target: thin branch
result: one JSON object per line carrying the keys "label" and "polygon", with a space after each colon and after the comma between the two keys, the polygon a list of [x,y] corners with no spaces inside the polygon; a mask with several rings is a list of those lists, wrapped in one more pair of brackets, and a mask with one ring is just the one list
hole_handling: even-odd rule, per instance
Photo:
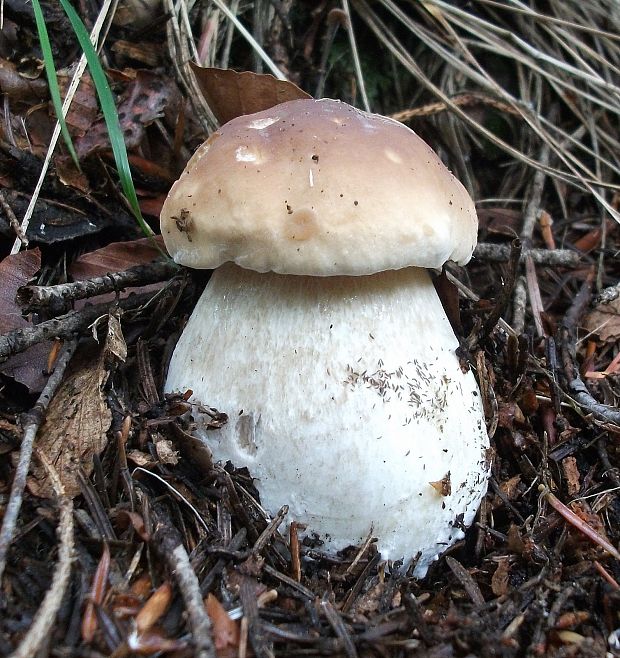
{"label": "thin branch", "polygon": [[[82,308],[33,326],[17,329],[0,336],[0,361],[4,360],[14,354],[19,353],[38,343],[55,338],[67,339],[72,337],[76,334],[84,332],[97,318],[108,315],[111,304],[109,302]],[[153,299],[153,293],[130,294],[131,295],[114,303],[124,310],[140,307]]]}
{"label": "thin branch", "polygon": [[[533,262],[538,265],[565,267],[576,267],[581,264],[581,255],[577,252],[565,249],[556,249],[552,250],[544,249],[522,249],[519,262],[523,263],[529,255]],[[483,243],[479,243],[474,252],[474,258],[481,260],[493,262],[506,262],[510,260],[511,256],[511,246],[505,244]]]}
{"label": "thin branch", "polygon": [[66,344],[56,363],[55,370],[49,378],[34,407],[22,417],[23,436],[18,463],[16,467],[9,500],[5,510],[2,526],[0,530],[0,582],[4,573],[9,548],[13,539],[32,456],[33,447],[37,432],[43,421],[50,402],[58,389],[67,366],[77,347],[77,340],[73,340]]}
{"label": "thin branch", "polygon": [[16,233],[17,237],[21,242],[23,246],[27,247],[29,242],[17,218],[10,205],[7,201],[3,190],[0,190],[0,205],[4,211],[10,225]]}
{"label": "thin branch", "polygon": [[110,273],[102,276],[75,282],[49,286],[36,286],[32,285],[20,287],[17,292],[16,301],[27,312],[52,305],[61,301],[71,301],[88,298],[111,292],[119,292],[127,288],[141,286],[159,282],[166,280],[173,276],[179,269],[177,265],[170,261],[156,261],[148,264],[136,266],[125,271]]}
{"label": "thin branch", "polygon": [[211,634],[211,623],[202,600],[199,582],[191,566],[188,554],[182,544],[178,544],[174,549],[168,561],[173,571],[183,598],[188,615],[189,623],[193,633],[193,641],[198,658],[210,658],[216,656]]}

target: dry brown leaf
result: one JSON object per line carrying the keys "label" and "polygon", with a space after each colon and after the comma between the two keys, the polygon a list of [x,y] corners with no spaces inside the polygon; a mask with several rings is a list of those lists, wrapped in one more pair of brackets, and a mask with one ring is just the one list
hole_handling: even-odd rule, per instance
{"label": "dry brown leaf", "polygon": [[172,599],[172,585],[168,582],[164,582],[161,586],[156,589],[146,602],[136,617],[135,621],[137,632],[141,634],[152,628],[165,613],[169,607]]}
{"label": "dry brown leaf", "polygon": [[0,290],[0,333],[5,333],[14,329],[28,326],[30,323],[22,317],[20,308],[15,301],[15,296],[18,288],[27,284],[41,267],[41,254],[39,248],[31,249],[17,254],[8,256],[0,262],[0,279],[2,283]]}
{"label": "dry brown leaf", "polygon": [[[118,105],[118,114],[125,143],[128,149],[137,147],[143,139],[145,128],[157,119],[162,117],[165,109],[169,104],[176,100],[174,87],[165,77],[147,70],[140,70],[136,72],[136,78],[129,83],[123,98]],[[75,141],[76,151],[79,157],[83,158],[97,151],[111,148],[108,135],[108,131],[104,119],[100,118],[90,126],[85,134]]]}
{"label": "dry brown leaf", "polygon": [[259,74],[247,71],[239,73],[230,69],[223,69],[203,67],[190,63],[200,88],[206,101],[220,123],[225,123],[236,117],[265,110],[284,102],[299,99],[308,99],[312,97],[291,82],[279,80],[269,74]]}
{"label": "dry brown leaf", "polygon": [[491,584],[492,590],[496,597],[505,595],[508,591],[510,566],[508,558],[503,558],[498,561],[497,567],[492,577]]}
{"label": "dry brown leaf", "polygon": [[[101,453],[107,443],[107,432],[111,424],[112,416],[107,405],[103,389],[109,374],[107,365],[112,357],[108,339],[102,350],[93,345],[83,350],[70,366],[69,371],[49,406],[46,418],[40,430],[38,447],[55,466],[68,495],[73,496],[80,494],[78,474],[81,469],[88,477],[92,471],[93,455]],[[49,497],[54,495],[45,468],[36,465],[28,482],[29,490],[36,496]],[[115,335],[120,330],[112,324],[112,331]],[[112,340],[119,340],[116,335]]]}
{"label": "dry brown leaf", "polygon": [[451,481],[450,472],[449,470],[441,480],[428,482],[441,496],[450,496],[452,491],[451,486]]}
{"label": "dry brown leaf", "polygon": [[581,487],[580,482],[580,475],[575,457],[569,456],[562,460],[562,467],[567,483],[567,489],[568,493],[571,497],[577,495]]}
{"label": "dry brown leaf", "polygon": [[239,643],[239,623],[231,619],[221,603],[210,593],[204,602],[206,607],[207,612],[211,620],[214,643],[218,658],[228,658],[237,655],[237,650]]}
{"label": "dry brown leaf", "polygon": [[95,607],[102,604],[106,591],[110,567],[110,551],[107,543],[103,544],[103,552],[96,570],[84,613],[81,631],[82,637],[85,642],[90,643],[93,639],[98,626],[98,622]]}
{"label": "dry brown leaf", "polygon": [[132,450],[127,453],[127,459],[129,460],[138,466],[143,467],[153,465],[155,461],[152,456],[148,454],[138,450]]}
{"label": "dry brown leaf", "polygon": [[[20,308],[15,301],[15,296],[19,287],[27,284],[41,267],[41,252],[36,248],[5,257],[0,263],[0,280],[2,284],[0,288],[0,333],[6,333],[15,329],[30,326],[29,322],[22,317]],[[40,343],[25,351],[12,357],[2,365],[1,372],[27,387],[31,393],[40,392],[45,384],[46,378],[44,374],[50,345],[46,343]]]}
{"label": "dry brown leaf", "polygon": [[155,238],[144,238],[127,242],[120,242],[112,243],[100,249],[80,255],[70,267],[69,271],[72,277],[77,280],[82,280],[94,277],[102,276],[108,273],[122,271],[135,266],[149,263],[161,256],[156,245],[165,250],[161,236]]}
{"label": "dry brown leaf", "polygon": [[146,542],[150,541],[151,535],[147,532],[145,523],[143,517],[136,512],[125,510],[121,510],[118,515],[118,521],[120,526],[124,528],[131,524],[133,528],[141,539]]}
{"label": "dry brown leaf", "polygon": [[0,91],[5,94],[12,100],[26,100],[33,101],[42,99],[48,96],[48,88],[44,79],[28,79],[19,73],[15,64],[3,58],[0,58]]}
{"label": "dry brown leaf", "polygon": [[500,484],[500,488],[502,492],[508,500],[514,500],[517,496],[519,492],[518,488],[521,481],[521,475],[516,475]]}
{"label": "dry brown leaf", "polygon": [[615,341],[620,339],[620,296],[614,300],[608,303],[604,303],[600,304],[596,307],[585,317],[584,326],[587,331],[598,335],[603,342]]}
{"label": "dry brown leaf", "polygon": [[155,448],[159,459],[163,464],[176,465],[179,460],[179,455],[178,451],[174,450],[172,441],[165,439],[155,442]]}
{"label": "dry brown leaf", "polygon": [[[97,93],[93,81],[88,72],[84,72],[81,78],[65,120],[72,134],[77,137],[84,135],[91,127],[94,121],[96,121],[100,111],[97,99]],[[75,72],[76,65],[58,71],[58,81],[62,98],[65,97]]]}

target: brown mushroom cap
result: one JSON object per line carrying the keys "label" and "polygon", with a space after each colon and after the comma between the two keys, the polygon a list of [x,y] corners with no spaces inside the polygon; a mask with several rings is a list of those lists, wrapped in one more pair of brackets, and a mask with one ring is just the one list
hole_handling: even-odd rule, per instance
{"label": "brown mushroom cap", "polygon": [[477,222],[474,204],[465,189],[424,141],[402,124],[382,116],[363,112],[337,100],[301,100],[290,101],[261,112],[233,119],[218,130],[195,153],[178,181],[174,184],[161,212],[161,231],[169,252],[177,263],[198,268],[214,268],[229,261],[255,271],[324,276],[366,274],[412,266],[431,268],[442,266],[448,259],[463,264],[469,260],[476,242]]}

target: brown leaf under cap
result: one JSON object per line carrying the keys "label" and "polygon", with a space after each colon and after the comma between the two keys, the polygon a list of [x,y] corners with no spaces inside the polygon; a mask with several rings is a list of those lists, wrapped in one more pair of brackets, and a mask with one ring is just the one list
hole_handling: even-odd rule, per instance
{"label": "brown leaf under cap", "polygon": [[[49,407],[47,415],[39,434],[38,447],[56,467],[68,496],[80,494],[79,471],[89,476],[93,468],[93,455],[101,453],[107,444],[107,433],[113,417],[107,405],[103,389],[109,374],[107,365],[118,349],[120,325],[112,323],[110,327],[114,336],[108,336],[105,347],[96,356],[93,346],[84,349],[71,365],[69,372]],[[45,497],[53,496],[53,492],[46,471],[40,466],[35,466],[27,485],[34,495]],[[109,345],[112,341],[116,346],[113,351]]]}
{"label": "brown leaf under cap", "polygon": [[138,265],[150,263],[160,257],[156,244],[163,248],[163,240],[158,236],[154,238],[143,238],[131,241],[111,243],[100,249],[80,255],[70,266],[70,274],[76,280],[82,280],[94,277],[102,276],[108,273],[122,271]]}
{"label": "brown leaf under cap", "polygon": [[220,123],[225,123],[236,117],[265,110],[284,102],[299,99],[308,99],[312,97],[290,81],[279,80],[270,74],[259,74],[251,72],[237,72],[230,69],[203,67],[190,63],[191,68],[206,101]]}

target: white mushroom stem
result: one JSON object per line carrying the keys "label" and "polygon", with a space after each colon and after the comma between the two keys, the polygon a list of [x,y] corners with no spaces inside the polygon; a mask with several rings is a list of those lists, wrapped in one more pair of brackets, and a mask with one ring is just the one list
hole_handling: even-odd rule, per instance
{"label": "white mushroom stem", "polygon": [[265,507],[273,513],[283,504],[290,505],[289,519],[306,524],[309,533],[317,533],[333,550],[360,542],[372,528],[383,556],[392,559],[419,557],[416,575],[423,575],[432,559],[463,535],[463,528],[471,523],[486,488],[488,443],[477,385],[471,372],[463,372],[455,352],[458,344],[426,270],[409,268],[366,276],[309,277],[259,273],[228,264],[216,269],[177,345],[168,373],[167,392],[193,390],[193,400],[227,413],[230,419],[223,428],[202,433],[217,458],[250,468]]}

